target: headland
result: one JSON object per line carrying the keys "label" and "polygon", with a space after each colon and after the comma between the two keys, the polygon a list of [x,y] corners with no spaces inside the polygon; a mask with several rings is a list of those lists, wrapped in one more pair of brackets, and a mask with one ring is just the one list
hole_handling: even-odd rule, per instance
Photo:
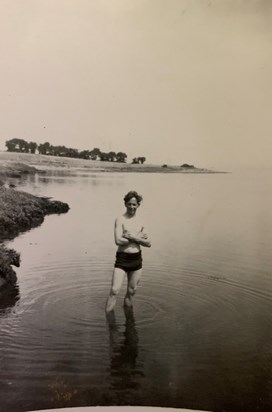
{"label": "headland", "polygon": [[81,169],[87,172],[118,172],[129,173],[133,172],[138,173],[226,173],[219,171],[196,167],[192,165],[184,163],[180,165],[156,164],[147,164],[149,163],[139,164],[114,162],[97,160],[89,160],[85,159],[56,156],[26,153],[12,152],[0,152],[0,173],[4,173],[4,169],[13,168],[13,169],[19,166],[27,168],[33,167],[41,171],[53,170],[55,169],[62,170]]}

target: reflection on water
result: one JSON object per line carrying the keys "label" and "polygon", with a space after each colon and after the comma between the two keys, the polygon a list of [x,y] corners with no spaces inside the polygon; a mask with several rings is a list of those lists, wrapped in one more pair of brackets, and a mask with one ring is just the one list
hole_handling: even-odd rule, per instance
{"label": "reflection on water", "polygon": [[[47,216],[42,226],[23,234],[8,245],[21,253],[21,267],[17,270],[18,287],[0,296],[0,350],[1,358],[0,381],[0,397],[2,410],[18,412],[29,410],[93,405],[146,405],[220,411],[259,411],[272,410],[272,259],[271,255],[272,233],[272,174],[228,175],[90,174],[84,172],[64,174],[57,171],[48,175],[29,176],[19,182],[17,187],[38,195],[51,197],[68,203],[71,208],[67,214]],[[123,195],[133,188],[143,195],[144,201],[138,211],[147,224],[152,240],[152,249],[143,250],[144,263],[141,283],[134,300],[134,310],[124,310],[122,304],[126,288],[124,283],[113,314],[105,320],[104,307],[110,285],[116,249],[113,238],[113,222],[123,209]]]}
{"label": "reflection on water", "polygon": [[143,366],[137,358],[140,350],[139,341],[132,307],[124,307],[125,317],[126,319],[124,332],[120,332],[120,326],[117,325],[114,312],[112,312],[107,315],[110,337],[110,375],[111,377],[110,382],[111,388],[119,399],[122,399],[122,403],[126,405],[127,399],[126,393],[131,390],[138,390],[141,384],[139,379],[145,376],[143,370]]}

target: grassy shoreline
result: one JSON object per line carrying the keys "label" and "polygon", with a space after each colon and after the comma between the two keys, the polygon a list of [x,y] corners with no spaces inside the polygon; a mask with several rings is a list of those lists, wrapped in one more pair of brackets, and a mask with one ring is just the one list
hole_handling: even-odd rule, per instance
{"label": "grassy shoreline", "polygon": [[0,174],[2,169],[13,166],[11,165],[18,163],[23,164],[27,167],[34,167],[40,170],[62,169],[62,170],[74,168],[80,169],[84,169],[84,171],[99,172],[119,172],[154,173],[225,173],[223,172],[210,170],[202,168],[183,168],[180,166],[167,165],[167,167],[163,167],[163,165],[143,164],[120,163],[96,160],[89,160],[73,158],[61,157],[46,155],[7,152],[6,152],[0,152]]}
{"label": "grassy shoreline", "polygon": [[[16,274],[12,266],[20,267],[20,256],[14,249],[9,249],[4,245],[4,241],[13,239],[20,233],[31,229],[38,226],[43,222],[45,215],[65,213],[69,210],[68,204],[58,201],[51,200],[44,197],[38,197],[25,192],[15,190],[11,188],[6,188],[3,183],[0,187],[0,288],[5,285],[16,283]],[[22,169],[20,164],[17,169],[12,171],[18,175]],[[33,173],[37,171],[34,169],[27,169],[27,173]],[[1,177],[9,175],[5,172]],[[25,169],[23,168],[25,174]]]}

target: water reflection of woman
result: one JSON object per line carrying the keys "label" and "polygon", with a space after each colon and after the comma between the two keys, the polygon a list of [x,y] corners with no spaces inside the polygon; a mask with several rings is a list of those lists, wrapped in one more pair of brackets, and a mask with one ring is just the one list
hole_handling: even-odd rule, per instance
{"label": "water reflection of woman", "polygon": [[112,284],[109,296],[106,305],[106,313],[112,311],[115,305],[117,296],[121,288],[125,274],[127,274],[128,281],[127,292],[124,301],[124,305],[129,307],[132,306],[132,297],[135,293],[138,284],[142,274],[142,261],[141,246],[150,247],[151,243],[143,223],[136,213],[142,201],[142,196],[135,191],[129,191],[124,198],[126,212],[115,220],[115,226],[114,230],[115,242],[118,247],[116,257],[115,265],[112,280]]}

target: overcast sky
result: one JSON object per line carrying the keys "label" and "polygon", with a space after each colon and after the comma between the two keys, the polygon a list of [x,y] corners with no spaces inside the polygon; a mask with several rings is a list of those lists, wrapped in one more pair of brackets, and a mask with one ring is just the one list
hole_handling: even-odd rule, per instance
{"label": "overcast sky", "polygon": [[104,151],[125,151],[129,157],[145,156],[148,163],[180,164],[186,162],[201,167],[224,168],[272,165],[272,5],[270,0],[0,0],[0,51],[1,55],[0,74],[0,123],[1,149],[5,149],[5,140],[15,137],[39,143],[48,141],[52,144],[83,149],[98,147]]}

